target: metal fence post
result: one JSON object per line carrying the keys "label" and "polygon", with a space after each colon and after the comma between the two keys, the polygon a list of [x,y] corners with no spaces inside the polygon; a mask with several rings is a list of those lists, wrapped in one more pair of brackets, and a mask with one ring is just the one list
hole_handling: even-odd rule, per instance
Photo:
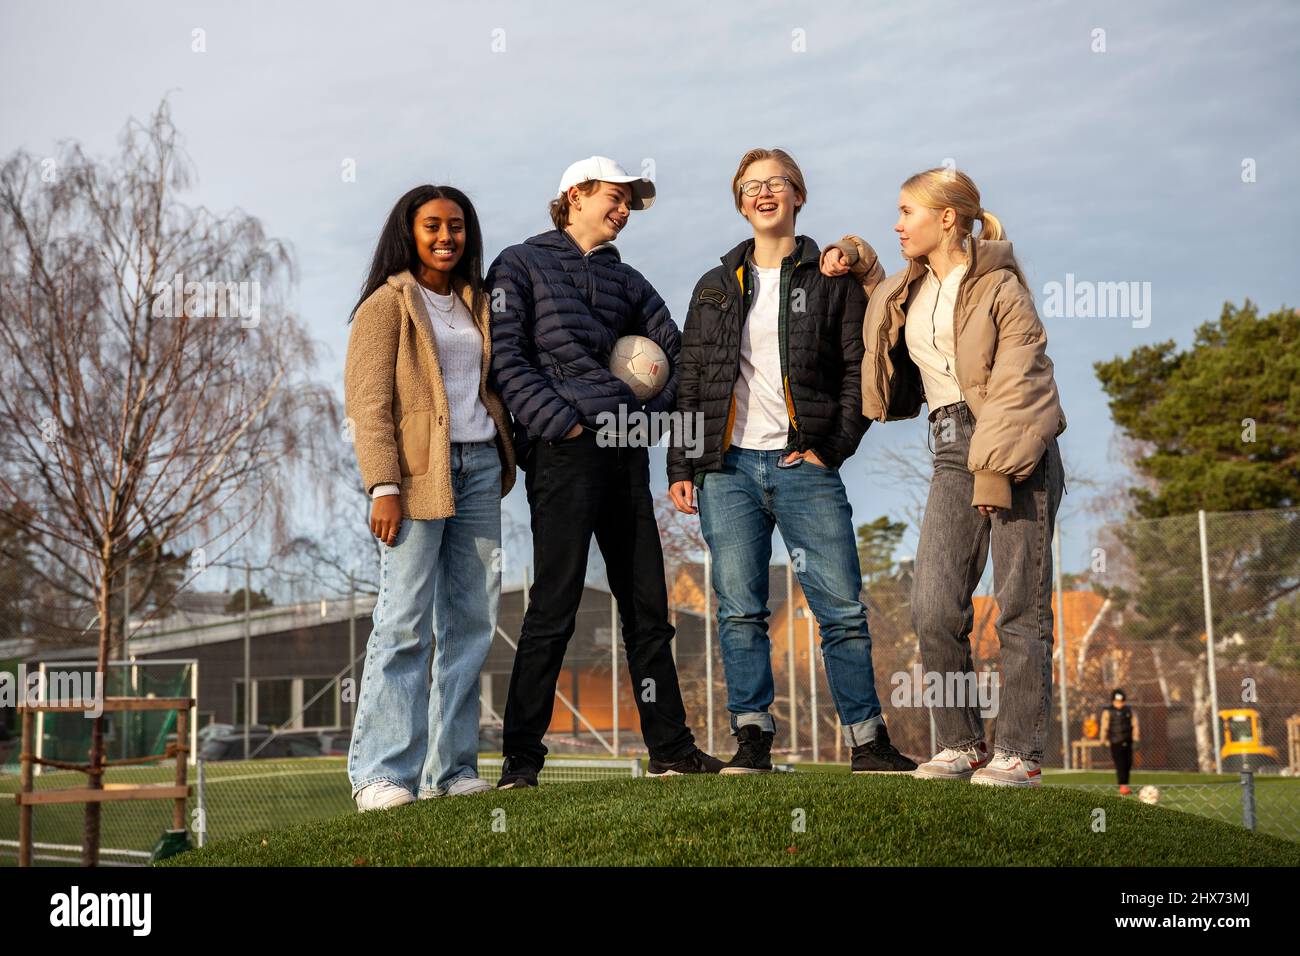
{"label": "metal fence post", "polygon": [[704,614],[705,636],[705,679],[707,752],[711,754],[715,751],[714,684],[713,671],[712,628],[713,618],[712,609],[711,552],[706,548],[704,552]]}
{"label": "metal fence post", "polygon": [[614,755],[617,756],[619,748],[619,711],[618,688],[619,671],[618,666],[618,633],[617,629],[618,615],[618,604],[611,587],[610,624],[611,646],[611,687],[612,743]]}
{"label": "metal fence post", "polygon": [[246,560],[244,580],[243,639],[243,674],[244,678],[243,697],[243,754],[245,760],[249,759],[250,749],[250,734],[252,719],[251,658],[251,567]]}
{"label": "metal fence post", "polygon": [[793,758],[798,750],[798,736],[796,690],[796,656],[795,651],[793,589],[793,557],[787,544],[786,590],[787,653],[789,712],[788,717],[790,740],[790,751]]}
{"label": "metal fence post", "polygon": [[1248,757],[1244,756],[1240,775],[1242,786],[1242,798],[1243,824],[1248,830],[1255,831],[1257,825],[1254,776],[1250,766]]}
{"label": "metal fence post", "polygon": [[1208,671],[1211,701],[1211,722],[1215,769],[1216,773],[1222,774],[1221,746],[1215,656],[1215,648],[1207,539],[1206,512],[1199,509],[1198,518],[1201,556]]}
{"label": "metal fence post", "polygon": [[1072,758],[1069,741],[1068,697],[1065,635],[1064,634],[1064,609],[1060,549],[1060,528],[1058,523],[1054,529],[1053,542],[1053,558],[1056,598],[1056,613],[1055,618],[1058,650],[1059,654],[1059,691],[1063,768],[1071,770]]}
{"label": "metal fence post", "polygon": [[349,659],[348,676],[352,697],[349,709],[349,719],[348,726],[355,725],[357,692],[355,665],[357,655],[356,650],[356,608],[355,604],[356,590],[354,575],[349,571],[348,578],[349,597],[348,595],[349,612],[348,623]]}
{"label": "metal fence post", "polygon": [[205,767],[206,761],[200,758],[197,762],[197,797],[196,795],[199,822],[197,846],[201,848],[206,844],[207,819],[205,795]]}
{"label": "metal fence post", "polygon": [[808,640],[810,695],[810,712],[812,759],[814,763],[819,762],[818,706],[815,639],[814,628],[814,617],[810,610],[808,616]]}

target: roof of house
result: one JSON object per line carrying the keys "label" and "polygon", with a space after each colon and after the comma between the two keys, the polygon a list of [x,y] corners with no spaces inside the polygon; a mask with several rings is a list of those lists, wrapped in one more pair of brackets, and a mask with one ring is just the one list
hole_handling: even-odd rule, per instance
{"label": "roof of house", "polygon": [[[1064,591],[1064,614],[1057,619],[1057,594],[1053,592],[1051,601],[1054,618],[1054,634],[1063,636],[1068,661],[1072,667],[1077,658],[1081,642],[1095,622],[1097,626],[1090,639],[1095,639],[1098,632],[1114,634],[1114,621],[1105,615],[1099,619],[1105,600],[1103,596],[1091,590]],[[999,643],[996,631],[998,604],[992,595],[977,595],[973,598],[974,610],[974,625],[971,636],[972,656],[976,661],[996,660],[999,655]]]}
{"label": "roof of house", "polygon": [[[701,562],[681,563],[669,571],[669,604],[681,610],[703,613],[705,602],[705,565]],[[774,608],[786,601],[786,586],[787,564],[768,564],[768,579],[769,607]],[[796,577],[793,582],[793,594],[798,595],[802,592]],[[710,598],[710,605],[716,610],[716,600]]]}

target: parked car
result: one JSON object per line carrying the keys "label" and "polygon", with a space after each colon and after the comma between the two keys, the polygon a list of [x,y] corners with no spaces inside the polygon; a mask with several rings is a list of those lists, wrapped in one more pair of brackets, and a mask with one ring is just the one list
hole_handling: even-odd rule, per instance
{"label": "parked car", "polygon": [[[322,757],[322,743],[318,732],[296,731],[273,734],[266,731],[254,732],[250,730],[249,739],[249,751],[251,759],[270,759],[294,757]],[[211,737],[200,746],[199,758],[206,761],[244,760],[244,734],[240,732]]]}
{"label": "parked car", "polygon": [[326,730],[319,732],[322,754],[330,756],[346,756],[349,752],[351,741],[352,732],[350,728]]}
{"label": "parked car", "polygon": [[[197,731],[197,739],[200,747],[209,739],[231,735],[239,735],[242,740],[243,726],[226,723],[209,723]],[[250,726],[250,732],[266,734],[271,733],[271,727],[260,724]]]}

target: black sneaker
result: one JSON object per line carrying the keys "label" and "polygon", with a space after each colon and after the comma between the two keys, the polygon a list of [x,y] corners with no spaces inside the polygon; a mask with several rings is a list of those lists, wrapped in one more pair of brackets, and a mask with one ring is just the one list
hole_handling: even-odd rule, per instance
{"label": "black sneaker", "polygon": [[502,773],[496,789],[520,789],[538,786],[538,778],[539,768],[532,763],[520,757],[508,756],[503,761]]}
{"label": "black sneaker", "polygon": [[647,777],[658,777],[693,774],[718,774],[724,766],[723,762],[696,747],[692,752],[680,759],[671,763],[658,760],[652,757],[649,762]]}
{"label": "black sneaker", "polygon": [[746,725],[738,728],[737,737],[739,745],[736,754],[720,772],[725,775],[735,775],[774,772],[770,757],[770,751],[774,736],[772,732],[764,731],[757,725]]}
{"label": "black sneaker", "polygon": [[917,769],[917,764],[899,752],[890,742],[886,729],[882,726],[874,739],[852,748],[851,770],[854,774],[875,773],[909,773]]}

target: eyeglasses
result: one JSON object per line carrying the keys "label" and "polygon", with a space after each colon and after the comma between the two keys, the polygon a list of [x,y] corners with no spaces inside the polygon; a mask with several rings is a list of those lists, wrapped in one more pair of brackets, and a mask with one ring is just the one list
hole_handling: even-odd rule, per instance
{"label": "eyeglasses", "polygon": [[747,197],[753,197],[759,195],[764,184],[774,194],[784,191],[790,179],[785,176],[776,176],[765,181],[759,180],[752,180],[741,183],[738,188]]}

